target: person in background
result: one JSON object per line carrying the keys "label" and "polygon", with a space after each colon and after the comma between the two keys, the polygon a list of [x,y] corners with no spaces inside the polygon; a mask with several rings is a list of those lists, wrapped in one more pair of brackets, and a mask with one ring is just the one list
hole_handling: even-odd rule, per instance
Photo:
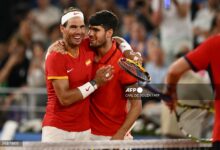
{"label": "person in background", "polygon": [[165,55],[165,61],[167,65],[168,65],[174,61],[175,59],[175,48],[182,40],[191,42],[191,46],[192,44],[193,39],[192,30],[192,24],[190,16],[190,11],[191,1],[189,0],[172,0],[170,6],[166,7],[163,0],[158,0],[156,1],[152,1],[152,7],[153,11],[152,16],[152,23],[160,28],[161,46],[164,51]]}
{"label": "person in background", "polygon": [[220,108],[219,110],[220,104],[220,86],[219,88],[220,80],[220,72],[219,68],[220,64],[219,58],[220,54],[220,50],[219,52],[220,47],[219,40],[220,42],[220,37],[219,35],[215,35],[215,36],[210,37],[194,50],[190,52],[184,57],[180,58],[173,63],[169,68],[168,72],[165,79],[165,83],[167,84],[166,88],[165,93],[166,94],[170,95],[172,97],[172,101],[166,104],[170,107],[171,110],[174,109],[175,104],[177,99],[176,92],[176,87],[179,80],[182,75],[189,70],[199,71],[202,70],[206,69],[210,72],[209,73],[211,80],[212,85],[214,89],[215,97],[214,107],[215,111],[215,119],[213,133],[213,149],[215,150],[219,150],[220,148]]}

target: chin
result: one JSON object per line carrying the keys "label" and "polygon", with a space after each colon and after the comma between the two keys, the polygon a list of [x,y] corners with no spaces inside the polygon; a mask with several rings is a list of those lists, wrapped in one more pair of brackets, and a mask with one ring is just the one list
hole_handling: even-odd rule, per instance
{"label": "chin", "polygon": [[73,42],[73,45],[80,45],[82,41],[83,40],[79,40],[81,41]]}
{"label": "chin", "polygon": [[91,43],[90,42],[90,47],[95,47],[95,44]]}
{"label": "chin", "polygon": [[90,44],[90,47],[94,48],[95,46],[92,44]]}

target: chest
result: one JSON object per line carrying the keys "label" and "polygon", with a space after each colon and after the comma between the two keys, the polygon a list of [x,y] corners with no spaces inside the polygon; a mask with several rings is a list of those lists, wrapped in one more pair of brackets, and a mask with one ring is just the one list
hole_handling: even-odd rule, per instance
{"label": "chest", "polygon": [[79,86],[91,80],[92,78],[92,69],[93,55],[88,54],[88,55],[81,56],[75,59],[69,57],[66,62],[66,69],[67,75],[69,79],[69,83],[70,87],[74,88]]}
{"label": "chest", "polygon": [[92,73],[92,77],[94,78],[96,74],[96,71],[102,67],[110,65],[113,66],[114,70],[114,74],[113,74],[114,76],[112,80],[111,81],[115,80],[118,76],[120,72],[120,68],[118,64],[119,57],[112,57],[114,58],[110,58],[112,59],[106,62],[95,62],[94,60],[93,64]]}

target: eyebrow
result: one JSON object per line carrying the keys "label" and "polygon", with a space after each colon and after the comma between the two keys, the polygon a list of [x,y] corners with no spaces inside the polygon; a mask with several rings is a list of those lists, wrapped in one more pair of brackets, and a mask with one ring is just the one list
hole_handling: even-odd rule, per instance
{"label": "eyebrow", "polygon": [[89,29],[97,31],[100,31],[100,29],[96,27],[91,27],[90,25]]}

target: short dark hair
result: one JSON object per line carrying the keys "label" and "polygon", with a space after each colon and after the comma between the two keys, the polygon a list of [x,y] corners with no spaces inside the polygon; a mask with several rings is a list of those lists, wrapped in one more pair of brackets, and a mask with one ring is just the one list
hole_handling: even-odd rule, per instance
{"label": "short dark hair", "polygon": [[[70,7],[66,9],[65,8],[63,13],[61,17],[61,18],[66,14],[70,12],[77,11],[82,12],[79,8],[75,7]],[[66,27],[68,21],[64,23],[63,26]]]}
{"label": "short dark hair", "polygon": [[102,27],[106,30],[113,29],[113,32],[115,32],[118,26],[118,18],[114,13],[107,10],[103,10],[98,12],[97,12],[89,18],[89,25],[96,26],[101,26],[99,25],[104,26]]}

